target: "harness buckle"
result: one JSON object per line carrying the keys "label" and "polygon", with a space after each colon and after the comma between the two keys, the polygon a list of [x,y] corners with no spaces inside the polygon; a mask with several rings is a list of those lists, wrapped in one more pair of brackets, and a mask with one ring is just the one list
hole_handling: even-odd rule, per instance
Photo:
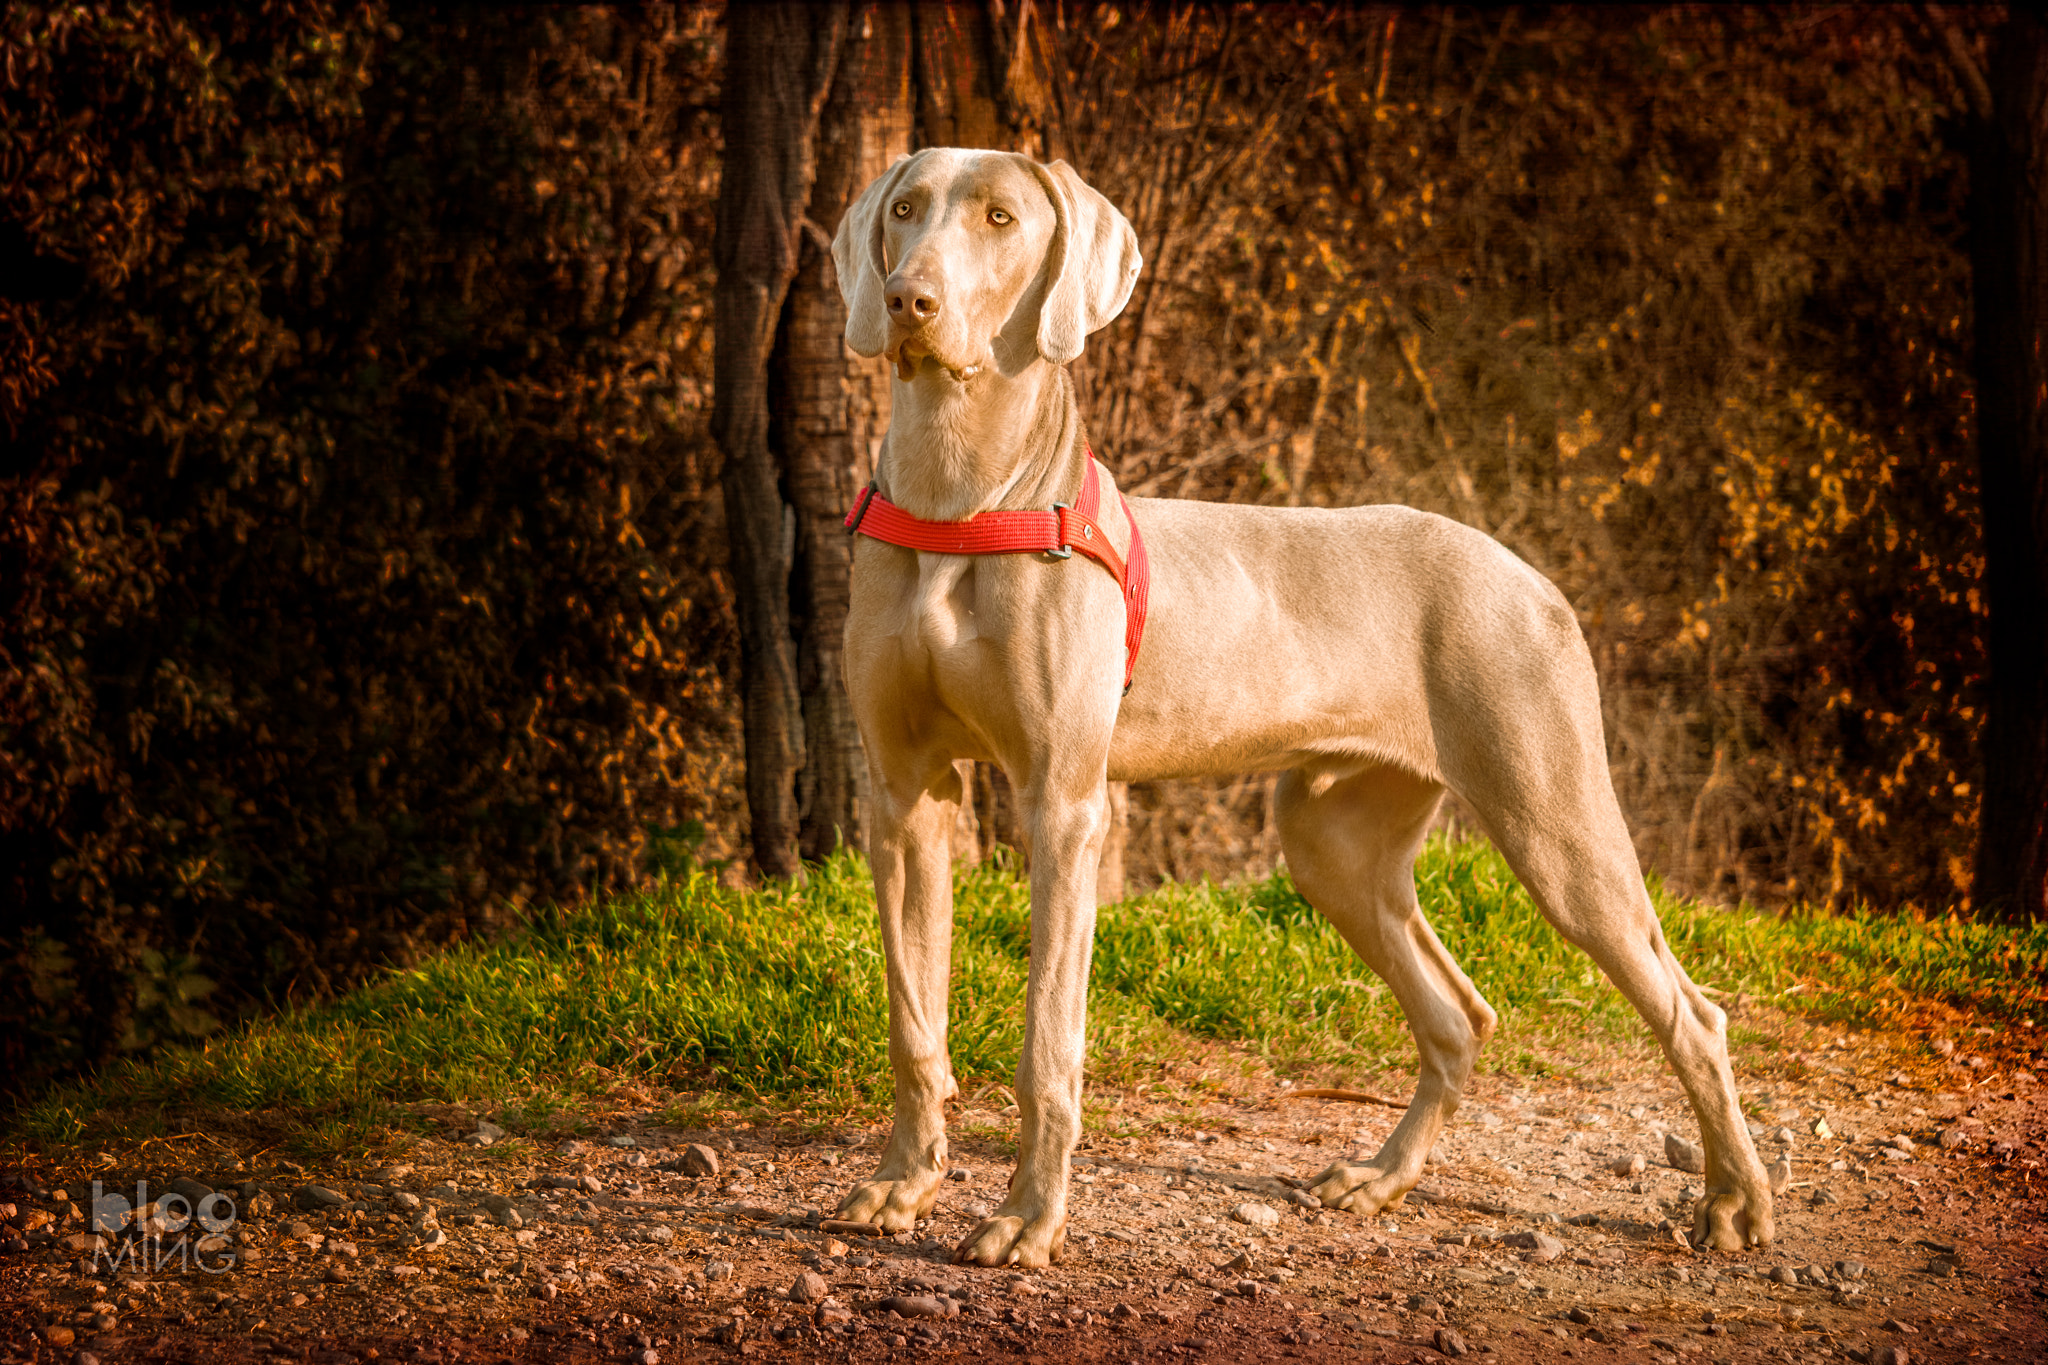
{"label": "harness buckle", "polygon": [[860,500],[846,526],[846,532],[850,537],[857,534],[861,523],[874,498],[879,492],[878,480],[871,479],[869,485],[863,490]]}
{"label": "harness buckle", "polygon": [[1056,531],[1060,534],[1061,544],[1056,548],[1050,548],[1044,552],[1055,559],[1070,559],[1074,552],[1070,545],[1065,543],[1064,519],[1060,514],[1071,509],[1069,504],[1055,502],[1052,506],[1056,521]]}

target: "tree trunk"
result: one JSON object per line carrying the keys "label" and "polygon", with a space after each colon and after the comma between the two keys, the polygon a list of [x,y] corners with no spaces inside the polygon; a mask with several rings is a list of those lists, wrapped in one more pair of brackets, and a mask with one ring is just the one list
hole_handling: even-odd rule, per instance
{"label": "tree trunk", "polygon": [[[1003,11],[966,0],[899,0],[857,5],[841,0],[734,6],[727,11],[726,150],[718,223],[714,432],[725,455],[724,491],[741,649],[743,716],[753,862],[764,876],[789,876],[843,842],[861,846],[867,769],[842,679],[843,632],[850,595],[851,548],[838,523],[871,472],[890,416],[887,371],[843,348],[845,316],[828,250],[840,218],[862,189],[913,143],[1008,148],[1042,156],[1049,86],[1030,0]],[[1116,817],[1104,863],[1105,899],[1121,894],[1124,801],[1120,784],[1112,795]],[[972,857],[977,840],[974,815],[963,811],[960,852]]]}
{"label": "tree trunk", "polygon": [[723,484],[736,614],[740,628],[744,739],[753,862],[768,877],[796,873],[798,821],[793,777],[806,760],[799,669],[791,629],[790,582],[797,521],[785,501],[771,441],[769,367],[785,300],[799,263],[797,238],[811,194],[819,116],[836,68],[848,21],[845,5],[743,4],[728,9],[727,72],[722,107],[725,148],[717,218],[713,434],[724,456]]}
{"label": "tree trunk", "polygon": [[846,210],[868,184],[911,148],[909,3],[864,5],[851,17],[838,69],[817,130],[815,177],[808,202],[798,269],[770,370],[775,390],[775,446],[782,455],[785,489],[795,514],[795,560],[790,592],[801,690],[805,763],[797,775],[800,851],[807,861],[827,858],[840,841],[862,848],[867,770],[842,675],[843,637],[850,596],[851,542],[840,525],[846,509],[869,478],[889,420],[890,388],[885,363],[856,356],[843,343],[846,313],[830,255],[830,240]]}
{"label": "tree trunk", "polygon": [[1974,892],[1980,912],[2019,923],[2048,917],[2048,354],[2048,275],[2042,271],[2048,246],[2048,28],[2038,15],[2017,6],[1992,41],[1988,117],[1981,119],[1972,167],[1972,234],[1979,445],[1989,609],[1989,703],[1983,743],[1985,784]]}

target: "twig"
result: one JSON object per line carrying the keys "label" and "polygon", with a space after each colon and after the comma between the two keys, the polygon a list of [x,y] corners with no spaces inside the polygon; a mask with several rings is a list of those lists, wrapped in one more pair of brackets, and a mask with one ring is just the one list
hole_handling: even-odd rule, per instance
{"label": "twig", "polygon": [[1405,1110],[1410,1106],[1408,1102],[1391,1099],[1363,1091],[1339,1088],[1308,1088],[1284,1092],[1280,1097],[1284,1099],[1299,1098],[1323,1099],[1357,1103],[1377,1104],[1386,1107]]}

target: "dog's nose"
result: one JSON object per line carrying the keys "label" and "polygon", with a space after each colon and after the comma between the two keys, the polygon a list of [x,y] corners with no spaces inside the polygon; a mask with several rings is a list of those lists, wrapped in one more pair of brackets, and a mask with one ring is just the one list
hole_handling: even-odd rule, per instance
{"label": "dog's nose", "polygon": [[916,276],[894,276],[885,284],[886,303],[893,321],[906,326],[918,326],[930,321],[941,312],[943,305],[943,289],[936,281]]}

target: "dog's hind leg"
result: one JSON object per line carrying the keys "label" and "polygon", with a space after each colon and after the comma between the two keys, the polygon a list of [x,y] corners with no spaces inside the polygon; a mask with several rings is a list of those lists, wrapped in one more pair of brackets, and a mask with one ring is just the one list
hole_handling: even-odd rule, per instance
{"label": "dog's hind leg", "polygon": [[1494,1030],[1495,1014],[1445,950],[1420,912],[1411,865],[1444,789],[1437,783],[1386,766],[1336,780],[1298,770],[1281,778],[1276,809],[1284,851],[1295,885],[1393,992],[1405,1014],[1421,1055],[1417,1089],[1407,1111],[1378,1154],[1363,1164],[1339,1163],[1318,1175],[1308,1190],[1330,1207],[1368,1214],[1399,1202],[1419,1179],[1426,1157],[1459,1102],[1481,1046]]}
{"label": "dog's hind leg", "polygon": [[[1542,913],[1570,942],[1587,952],[1647,1023],[1691,1101],[1705,1147],[1705,1195],[1695,1210],[1694,1243],[1727,1252],[1770,1242],[1774,1233],[1771,1190],[1741,1113],[1726,1045],[1725,1016],[1689,979],[1665,940],[1610,779],[1593,667],[1567,607],[1557,598],[1553,607],[1512,650],[1495,650],[1485,689],[1444,685],[1432,701],[1444,781],[1472,808]],[[1460,651],[1470,658],[1487,657],[1479,645]]]}
{"label": "dog's hind leg", "polygon": [[1676,960],[1666,941],[1603,767],[1585,782],[1571,818],[1554,818],[1561,803],[1535,783],[1505,811],[1480,809],[1505,857],[1544,914],[1570,942],[1586,951],[1644,1018],[1687,1093],[1700,1127],[1705,1153],[1705,1193],[1695,1210],[1693,1244],[1729,1252],[1771,1242],[1774,1232],[1771,1188],[1741,1113],[1726,1044],[1724,1012],[1704,996]]}
{"label": "dog's hind leg", "polygon": [[889,1232],[908,1230],[932,1208],[945,1170],[947,1153],[943,1104],[957,1089],[951,1073],[947,1043],[948,997],[952,927],[951,836],[962,794],[958,769],[936,757],[923,765],[930,770],[887,773],[871,763],[873,802],[869,853],[875,880],[889,996],[890,1055],[895,1087],[894,1126],[873,1177],[853,1187],[837,1210],[840,1218],[877,1222]]}

